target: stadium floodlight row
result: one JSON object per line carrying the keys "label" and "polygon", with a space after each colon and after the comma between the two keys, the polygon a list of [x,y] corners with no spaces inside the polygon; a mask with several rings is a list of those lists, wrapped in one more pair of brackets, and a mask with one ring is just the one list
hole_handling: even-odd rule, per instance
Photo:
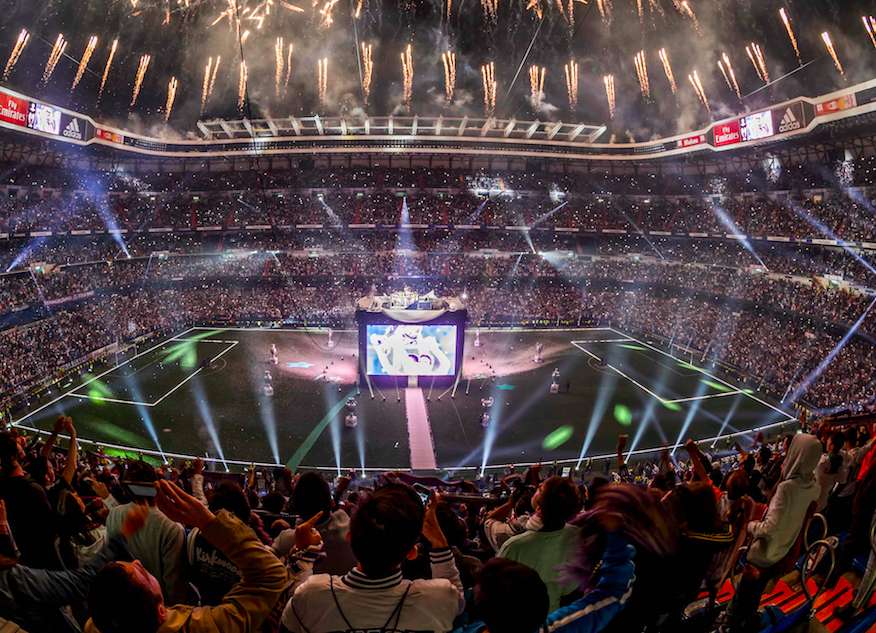
{"label": "stadium floodlight row", "polygon": [[203,139],[169,141],[107,126],[86,116],[4,88],[0,89],[0,127],[15,131],[70,143],[81,147],[102,146],[141,155],[163,158],[200,158],[238,156],[364,154],[465,155],[622,162],[722,152],[801,137],[827,123],[876,112],[876,78],[857,85],[814,98],[801,97],[750,113],[716,122],[705,128],[689,133],[641,143],[597,143],[607,129],[603,126],[554,122],[432,117],[292,117],[245,120],[218,120],[198,122]]}

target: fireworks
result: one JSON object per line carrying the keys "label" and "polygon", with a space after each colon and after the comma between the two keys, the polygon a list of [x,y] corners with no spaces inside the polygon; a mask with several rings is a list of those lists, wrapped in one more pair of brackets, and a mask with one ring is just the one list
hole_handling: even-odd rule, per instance
{"label": "fireworks", "polygon": [[481,4],[483,11],[484,17],[488,22],[495,23],[498,17],[498,0],[481,0]]}
{"label": "fireworks", "polygon": [[151,59],[151,55],[145,54],[141,56],[136,73],[132,95],[132,99],[130,103],[130,107],[134,107],[138,98],[146,72],[147,72]]}
{"label": "fireworks", "polygon": [[564,65],[567,92],[570,109],[574,110],[578,104],[578,65],[576,61],[570,59],[570,62]]}
{"label": "fireworks", "polygon": [[612,13],[612,0],[596,0],[596,5],[601,17],[603,21],[607,23],[611,21]]}
{"label": "fireworks", "polygon": [[373,69],[372,46],[373,45],[362,42],[361,47],[362,75],[362,89],[365,103],[367,104],[370,96]]}
{"label": "fireworks", "polygon": [[843,76],[845,76],[844,68],[837,54],[829,33],[826,31],[821,34],[821,38],[839,73]]}
{"label": "fireworks", "polygon": [[326,101],[328,78],[328,58],[323,58],[317,61],[318,67],[318,98],[320,105],[324,105]]}
{"label": "fireworks", "polygon": [[98,102],[103,94],[104,89],[112,63],[118,44],[118,39],[115,39],[112,44],[105,65],[98,93]]}
{"label": "fireworks", "polygon": [[59,61],[63,55],[68,43],[64,38],[63,34],[59,34],[56,40],[46,64],[42,78],[42,84],[46,85],[49,81]]}
{"label": "fireworks", "polygon": [[644,49],[635,55],[634,60],[637,76],[640,86],[641,93],[645,99],[649,99],[651,94],[646,58]]}
{"label": "fireworks", "polygon": [[665,48],[661,48],[658,53],[658,55],[662,63],[666,77],[669,82],[672,93],[676,94],[678,89],[677,85],[668,55],[666,52]]}
{"label": "fireworks", "polygon": [[403,99],[406,106],[410,109],[413,89],[413,80],[414,70],[412,52],[412,45],[408,44],[401,56],[401,60],[403,75]]}
{"label": "fireworks", "polygon": [[486,117],[491,117],[495,111],[496,101],[497,83],[495,79],[495,66],[493,61],[489,63],[481,66],[482,81],[483,85],[485,113]]}
{"label": "fireworks", "polygon": [[[360,19],[363,10],[364,0],[357,0],[353,16],[354,16],[354,19]],[[449,15],[449,8],[448,13]]]}
{"label": "fireworks", "polygon": [[85,71],[98,43],[98,39],[97,36],[91,36],[87,44],[79,65],[71,87],[71,91],[75,90],[84,75]]}
{"label": "fireworks", "polygon": [[707,97],[696,69],[687,77],[692,85],[697,96],[706,108],[709,113],[711,113],[711,108]]}
{"label": "fireworks", "polygon": [[333,16],[333,10],[338,1],[339,0],[327,0],[323,6],[319,11],[320,17],[320,27],[326,29],[332,25],[334,21]]}
{"label": "fireworks", "polygon": [[741,100],[742,98],[741,91],[736,78],[734,70],[730,61],[729,57],[726,53],[722,53],[722,60],[718,60],[718,65],[729,87],[737,96]]}
{"label": "fireworks", "polygon": [[3,81],[8,80],[9,77],[24,49],[27,45],[30,39],[30,34],[26,29],[22,29],[17,39],[6,65],[3,74]]}
{"label": "fireworks", "polygon": [[447,103],[452,103],[454,97],[456,78],[456,54],[452,51],[447,51],[442,54],[442,60],[444,68],[445,88],[445,96]]}
{"label": "fireworks", "polygon": [[700,25],[696,15],[689,4],[688,0],[684,0],[680,2],[675,2],[676,7],[681,14],[690,19],[694,26],[695,31],[700,34],[701,30]]}
{"label": "fireworks", "polygon": [[248,79],[248,71],[246,61],[241,61],[239,68],[238,95],[238,99],[237,106],[239,111],[243,112],[246,102]]}
{"label": "fireworks", "polygon": [[605,88],[609,111],[610,118],[614,118],[616,111],[615,79],[613,75],[610,74],[603,77],[603,81]]}
{"label": "fireworks", "polygon": [[876,47],[876,19],[872,16],[862,16],[862,20],[864,24],[866,30],[874,47]]}
{"label": "fireworks", "polygon": [[546,70],[544,67],[540,67],[536,65],[532,65],[529,69],[530,87],[530,101],[533,107],[537,110],[540,108],[544,93],[544,85]]}
{"label": "fireworks", "polygon": [[275,92],[275,96],[278,100],[281,95],[281,90],[285,73],[285,46],[284,39],[282,36],[276,38],[275,47],[275,71],[274,76]]}
{"label": "fireworks", "polygon": [[784,25],[795,52],[798,62],[801,63],[801,59],[797,40],[788,16],[784,8],[780,8],[779,13],[781,19]]}
{"label": "fireworks", "polygon": [[216,56],[215,63],[211,55],[206,64],[202,87],[200,113],[204,112],[208,101],[213,91],[218,71],[221,61],[221,56]]}
{"label": "fireworks", "polygon": [[164,119],[166,123],[169,120],[173,107],[176,96],[178,84],[176,77],[171,77],[168,86],[165,108],[165,115]]}
{"label": "fireworks", "polygon": [[769,83],[770,81],[769,74],[766,65],[765,59],[760,45],[752,42],[745,47],[746,52],[760,79],[765,83]]}

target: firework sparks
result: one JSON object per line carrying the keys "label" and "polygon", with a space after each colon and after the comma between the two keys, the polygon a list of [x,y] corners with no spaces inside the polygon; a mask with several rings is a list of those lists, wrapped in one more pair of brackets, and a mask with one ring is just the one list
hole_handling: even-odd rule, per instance
{"label": "firework sparks", "polygon": [[71,91],[75,90],[75,89],[82,79],[92,56],[96,48],[98,41],[97,36],[91,36],[86,46],[85,50],[77,68],[77,72],[75,76],[71,87]]}
{"label": "firework sparks", "polygon": [[173,107],[176,96],[178,84],[176,77],[171,77],[168,85],[165,109],[165,115],[164,119],[166,123],[169,120]]}
{"label": "firework sparks", "polygon": [[485,113],[486,117],[491,117],[495,111],[496,103],[497,83],[495,79],[495,67],[494,62],[490,62],[481,66],[482,81],[483,85]]}
{"label": "firework sparks", "polygon": [[58,63],[65,51],[68,43],[64,38],[63,34],[59,34],[56,40],[46,64],[42,78],[42,84],[46,85],[49,81]]}
{"label": "firework sparks", "polygon": [[785,27],[786,31],[794,49],[798,62],[801,63],[800,53],[797,40],[791,23],[787,13],[784,8],[780,8],[779,13],[781,19]]}
{"label": "firework sparks", "polygon": [[326,29],[330,27],[334,22],[333,11],[338,1],[339,0],[327,0],[323,6],[319,11],[320,17],[320,24],[321,28]]}
{"label": "firework sparks", "polygon": [[874,47],[876,47],[876,19],[872,16],[862,16],[862,20],[864,24],[866,30]]}
{"label": "firework sparks", "polygon": [[221,62],[221,56],[217,56],[215,60],[210,56],[206,64],[202,87],[201,100],[201,115],[204,112],[209,99],[214,89],[219,67]]}
{"label": "firework sparks", "polygon": [[722,59],[718,61],[718,65],[729,87],[737,96],[741,100],[742,98],[741,91],[735,75],[735,73],[728,55],[726,53],[722,53]]}
{"label": "firework sparks", "polygon": [[355,7],[354,13],[353,15],[354,19],[360,19],[363,11],[364,0],[357,0]]}
{"label": "firework sparks", "polygon": [[537,19],[541,20],[543,17],[543,10],[541,0],[529,0],[525,8],[528,11],[532,11]]}
{"label": "firework sparks", "polygon": [[98,102],[102,96],[108,76],[118,45],[118,39],[115,39],[112,44],[105,65],[98,93]]}
{"label": "firework sparks", "polygon": [[135,78],[130,107],[134,107],[139,96],[143,81],[151,60],[151,55],[145,54],[141,56],[135,76]]}
{"label": "firework sparks", "polygon": [[570,62],[564,65],[564,68],[569,106],[573,110],[578,106],[578,65],[576,61],[570,59]]}
{"label": "firework sparks", "polygon": [[607,23],[611,21],[613,7],[612,0],[596,0],[596,5],[601,17],[603,21]]}
{"label": "firework sparks", "polygon": [[769,83],[770,81],[769,75],[764,56],[760,45],[752,42],[745,47],[746,52],[760,79],[765,83]]}
{"label": "firework sparks", "polygon": [[275,92],[275,96],[278,100],[281,95],[281,91],[285,74],[286,51],[284,39],[282,36],[276,38],[275,45],[275,72],[274,76]]}
{"label": "firework sparks", "polygon": [[446,0],[446,7],[445,18],[448,23],[450,22],[452,11],[452,0]]}
{"label": "firework sparks", "polygon": [[703,104],[709,113],[711,113],[711,109],[710,104],[702,84],[697,70],[695,70],[687,76],[693,87],[696,94],[699,99]]}
{"label": "firework sparks", "polygon": [[240,112],[243,112],[246,102],[248,79],[248,71],[246,61],[241,61],[239,68],[238,97],[237,107]]}
{"label": "firework sparks", "polygon": [[413,89],[413,82],[414,70],[412,52],[412,45],[408,44],[401,56],[401,60],[403,75],[403,99],[407,108],[410,109]]}
{"label": "firework sparks", "polygon": [[325,105],[326,100],[328,81],[328,58],[323,58],[318,61],[318,97],[320,105]]}
{"label": "firework sparks", "polygon": [[372,45],[362,42],[361,47],[362,73],[362,89],[365,103],[367,104],[369,100],[372,80],[373,68]]}
{"label": "firework sparks", "polygon": [[442,60],[444,68],[445,88],[445,96],[447,103],[452,103],[454,97],[456,78],[456,54],[452,51],[447,51],[442,54]]}
{"label": "firework sparks", "polygon": [[540,67],[536,65],[532,65],[529,69],[530,87],[530,102],[537,111],[540,107],[543,99],[544,91],[544,85],[546,70],[544,67]]}
{"label": "firework sparks", "polygon": [[680,13],[690,19],[693,24],[694,28],[697,33],[701,33],[700,24],[696,15],[689,3],[688,0],[684,0],[676,4],[676,5]]}
{"label": "firework sparks", "polygon": [[662,63],[666,77],[669,82],[672,93],[676,94],[678,89],[668,54],[664,48],[660,48],[658,55]]}
{"label": "firework sparks", "polygon": [[495,23],[498,16],[498,0],[481,0],[481,4],[483,11],[484,17],[488,22]]}
{"label": "firework sparks", "polygon": [[30,38],[30,34],[26,29],[22,29],[17,39],[6,65],[4,70],[3,77],[4,81],[8,79],[23,51],[29,42]]}
{"label": "firework sparks", "polygon": [[639,17],[640,22],[643,22],[644,18],[644,11],[643,0],[636,0],[636,4],[638,19]]}
{"label": "firework sparks", "polygon": [[603,78],[609,110],[610,118],[614,118],[616,111],[616,104],[615,83],[614,76],[609,74],[604,76]]}
{"label": "firework sparks", "polygon": [[641,93],[645,99],[649,99],[651,95],[649,78],[646,58],[644,50],[642,50],[634,56],[634,60],[637,76],[640,86]]}
{"label": "firework sparks", "polygon": [[845,76],[844,68],[838,56],[829,33],[826,31],[821,34],[821,38],[839,73],[843,76]]}

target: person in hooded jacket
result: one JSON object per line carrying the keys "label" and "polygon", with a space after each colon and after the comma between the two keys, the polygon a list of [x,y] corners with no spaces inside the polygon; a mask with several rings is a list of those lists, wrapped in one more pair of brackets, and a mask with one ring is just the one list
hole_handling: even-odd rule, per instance
{"label": "person in hooded jacket", "polygon": [[815,436],[808,434],[798,434],[793,438],[782,466],[781,477],[762,520],[749,522],[747,529],[753,540],[746,556],[752,572],[744,574],[729,610],[726,630],[736,633],[758,629],[757,612],[761,596],[771,577],[771,569],[791,551],[802,529],[809,506],[819,499],[820,487],[816,479],[815,472],[823,452],[822,444]]}

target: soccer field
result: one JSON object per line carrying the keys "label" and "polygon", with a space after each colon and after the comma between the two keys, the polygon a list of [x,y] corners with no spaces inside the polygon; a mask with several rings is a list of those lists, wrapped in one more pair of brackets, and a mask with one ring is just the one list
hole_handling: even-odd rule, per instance
{"label": "soccer field", "polygon": [[[48,430],[61,412],[73,416],[81,437],[117,450],[137,450],[157,456],[206,456],[231,466],[253,463],[327,468],[449,470],[559,460],[574,466],[583,458],[612,455],[618,432],[630,435],[629,448],[642,453],[675,446],[689,436],[709,442],[793,423],[793,416],[750,389],[741,389],[691,362],[674,357],[649,344],[613,329],[467,331],[463,369],[454,387],[438,389],[422,378],[417,388],[381,390],[357,386],[357,332],[334,331],[330,340],[325,330],[281,330],[192,328],[143,351],[116,366],[78,377],[64,391],[35,404],[15,421],[22,428]],[[360,423],[354,430],[343,426],[351,397]],[[274,395],[264,394],[264,371],[271,371]],[[534,362],[536,343],[543,344],[543,363]],[[270,363],[270,345],[278,347],[278,365]],[[561,393],[549,393],[555,371]],[[489,411],[490,425],[482,427],[483,411]]]}

